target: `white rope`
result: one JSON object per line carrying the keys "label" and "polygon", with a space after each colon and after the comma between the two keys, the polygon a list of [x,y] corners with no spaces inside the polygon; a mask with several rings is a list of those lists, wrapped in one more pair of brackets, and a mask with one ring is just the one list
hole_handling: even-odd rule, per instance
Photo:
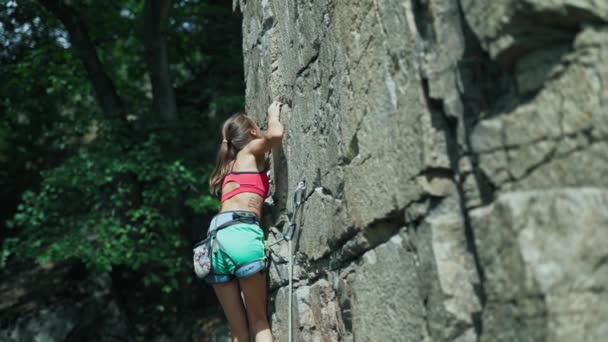
{"label": "white rope", "polygon": [[293,304],[293,265],[292,242],[296,232],[297,225],[296,220],[297,214],[305,200],[305,194],[306,186],[304,181],[301,181],[294,192],[293,203],[293,210],[288,227],[288,231],[285,235],[280,231],[281,238],[266,246],[270,252],[276,253],[270,247],[282,241],[287,240],[288,244],[288,323],[288,341],[293,342],[293,334],[292,330],[293,320],[293,314],[292,310]]}
{"label": "white rope", "polygon": [[289,297],[288,308],[289,311],[288,316],[289,321],[288,326],[288,341],[293,342],[292,330],[293,318],[292,305],[293,299],[293,266],[292,243],[297,227],[296,218],[299,210],[305,199],[303,194],[306,189],[305,182],[301,181],[294,192],[293,205],[293,212],[291,217],[289,230],[290,230],[288,237],[288,271],[289,277],[288,286],[288,293]]}
{"label": "white rope", "polygon": [[288,294],[289,298],[288,305],[288,315],[289,319],[288,328],[288,341],[293,342],[292,329],[292,320],[293,322],[292,313],[293,289],[292,278],[293,280],[292,248],[292,239],[288,239],[288,250],[289,258],[288,267],[289,279],[288,290],[289,288]]}

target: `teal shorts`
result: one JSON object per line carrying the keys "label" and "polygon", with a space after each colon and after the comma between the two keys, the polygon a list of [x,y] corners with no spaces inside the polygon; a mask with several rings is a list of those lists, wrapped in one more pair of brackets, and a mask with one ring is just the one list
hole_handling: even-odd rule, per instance
{"label": "teal shorts", "polygon": [[215,284],[228,282],[235,278],[244,278],[264,269],[266,260],[264,232],[258,224],[250,223],[236,223],[217,232],[216,238],[225,249],[215,248],[212,257],[213,272],[204,279],[208,284]]}

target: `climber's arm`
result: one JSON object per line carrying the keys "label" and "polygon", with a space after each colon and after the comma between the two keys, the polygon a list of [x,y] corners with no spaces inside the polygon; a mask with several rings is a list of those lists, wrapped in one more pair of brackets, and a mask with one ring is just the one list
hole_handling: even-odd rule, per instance
{"label": "climber's arm", "polygon": [[276,102],[273,102],[274,107],[269,108],[268,115],[268,128],[264,134],[265,138],[270,142],[272,146],[279,145],[281,144],[283,136],[283,126],[281,123],[279,118],[283,104]]}
{"label": "climber's arm", "polygon": [[262,138],[256,139],[249,143],[247,146],[251,153],[258,155],[264,154],[270,151],[272,148],[281,144],[283,136],[283,126],[279,120],[279,116],[281,109],[281,103],[275,101],[270,106],[268,110],[268,129],[262,134]]}

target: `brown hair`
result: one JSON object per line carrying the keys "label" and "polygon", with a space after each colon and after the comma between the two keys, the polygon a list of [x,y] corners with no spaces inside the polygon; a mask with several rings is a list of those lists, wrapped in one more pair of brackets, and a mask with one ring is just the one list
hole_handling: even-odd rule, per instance
{"label": "brown hair", "polygon": [[223,140],[217,154],[216,164],[214,169],[210,175],[209,182],[210,192],[217,195],[220,193],[223,180],[229,171],[229,164],[236,159],[237,153],[243,148],[252,140],[252,136],[249,134],[250,130],[256,128],[256,123],[252,118],[243,112],[240,112],[233,115],[224,122],[222,130],[222,136]]}

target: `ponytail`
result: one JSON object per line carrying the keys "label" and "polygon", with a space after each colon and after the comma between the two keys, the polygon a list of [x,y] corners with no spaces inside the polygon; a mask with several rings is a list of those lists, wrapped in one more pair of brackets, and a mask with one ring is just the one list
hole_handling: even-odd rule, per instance
{"label": "ponytail", "polygon": [[210,190],[212,194],[219,195],[224,177],[228,174],[230,163],[236,159],[237,151],[224,139],[221,145],[217,155],[216,162],[216,167],[212,172],[210,176],[209,184]]}
{"label": "ponytail", "polygon": [[217,154],[216,163],[215,167],[210,175],[209,182],[209,187],[212,194],[219,195],[221,191],[223,180],[230,171],[230,164],[235,161],[238,153],[251,139],[248,133],[249,130],[256,127],[255,121],[243,113],[237,113],[230,117],[224,124],[222,130],[222,136],[223,140]]}

